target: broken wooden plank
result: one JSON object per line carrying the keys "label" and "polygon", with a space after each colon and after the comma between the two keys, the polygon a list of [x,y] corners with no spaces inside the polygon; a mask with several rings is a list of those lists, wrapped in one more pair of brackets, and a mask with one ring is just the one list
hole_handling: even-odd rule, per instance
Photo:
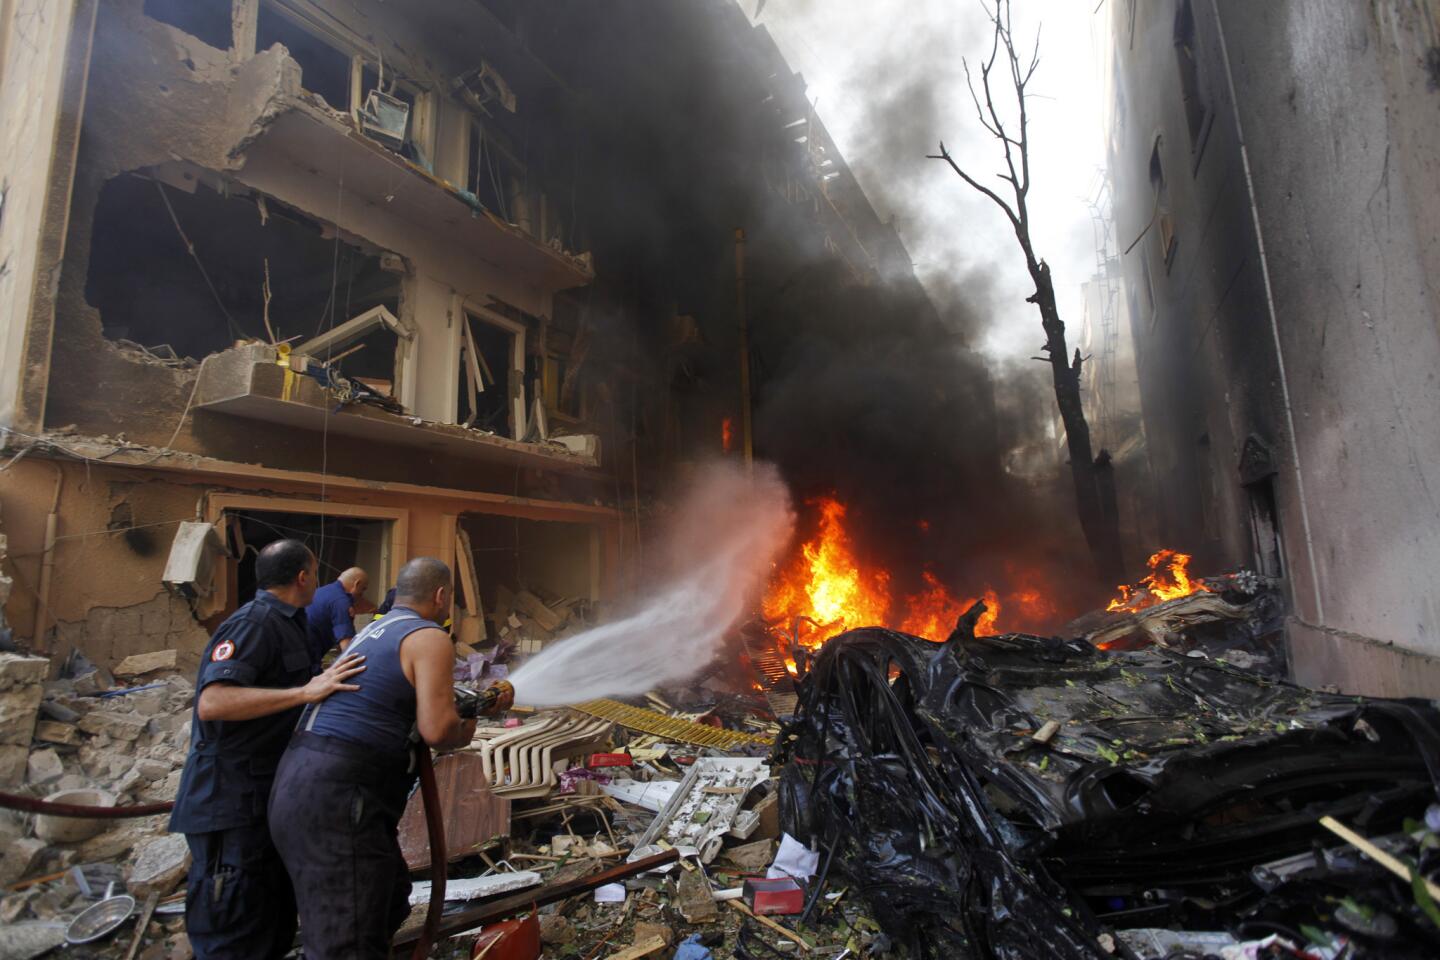
{"label": "broken wooden plank", "polygon": [[731,899],[723,901],[726,905],[755,920],[763,925],[797,944],[802,952],[809,952],[811,947],[805,940],[793,931],[765,916],[758,915],[740,900]]}
{"label": "broken wooden plank", "polygon": [[[1377,864],[1408,883],[1413,883],[1411,871],[1402,861],[1380,848],[1364,837],[1329,815],[1321,817],[1319,823],[1327,829],[1358,849]],[[1440,900],[1440,885],[1421,876],[1420,878],[1432,899]]]}
{"label": "broken wooden plank", "polygon": [[555,632],[564,622],[563,618],[548,607],[539,597],[527,590],[523,590],[514,597],[518,605],[523,612],[536,622],[539,627],[549,633]]}
{"label": "broken wooden plank", "polygon": [[456,526],[456,547],[457,567],[465,593],[466,610],[478,624],[478,639],[464,638],[472,644],[486,639],[487,633],[484,625],[482,600],[480,596],[478,578],[474,563],[473,551],[468,534],[462,527]]}
{"label": "broken wooden plank", "polygon": [[475,345],[468,316],[462,326],[464,335],[464,349],[467,359],[467,370],[471,375],[473,392],[477,394],[485,392],[485,387],[481,372],[481,365],[484,361]]}

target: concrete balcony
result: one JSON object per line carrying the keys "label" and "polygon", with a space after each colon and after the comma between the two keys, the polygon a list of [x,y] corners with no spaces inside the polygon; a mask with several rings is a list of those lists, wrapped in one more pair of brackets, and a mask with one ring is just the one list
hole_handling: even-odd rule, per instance
{"label": "concrete balcony", "polygon": [[412,448],[453,458],[563,471],[582,471],[600,466],[598,456],[572,452],[558,443],[527,443],[456,426],[390,412],[366,403],[348,403],[336,409],[341,400],[312,377],[279,364],[274,347],[253,343],[210,356],[202,368],[194,404],[197,410],[271,423],[281,427],[326,433],[330,436]]}
{"label": "concrete balcony", "polygon": [[342,205],[343,220],[353,222],[357,219],[395,220],[431,237],[445,236],[447,247],[473,261],[547,290],[556,291],[586,285],[595,278],[588,254],[573,254],[544,244],[480,206],[453,185],[356,131],[348,118],[311,102],[305,94],[283,93],[268,106],[272,116],[261,123],[253,137],[237,151],[242,161],[237,178],[284,200],[308,195],[310,202],[300,204],[318,213],[332,205]]}

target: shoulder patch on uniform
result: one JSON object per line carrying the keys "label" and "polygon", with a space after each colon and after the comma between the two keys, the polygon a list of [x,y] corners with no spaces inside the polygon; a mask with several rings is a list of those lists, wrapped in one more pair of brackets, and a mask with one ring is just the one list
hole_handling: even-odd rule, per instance
{"label": "shoulder patch on uniform", "polygon": [[219,662],[230,659],[234,655],[236,648],[234,642],[227,639],[216,645],[213,650],[211,659],[215,662]]}

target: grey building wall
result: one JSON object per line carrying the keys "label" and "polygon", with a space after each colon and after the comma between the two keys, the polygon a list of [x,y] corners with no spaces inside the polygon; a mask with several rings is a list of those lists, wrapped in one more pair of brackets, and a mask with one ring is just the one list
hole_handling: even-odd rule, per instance
{"label": "grey building wall", "polygon": [[1114,96],[1111,144],[1122,257],[1163,536],[1197,554],[1203,567],[1278,566],[1290,586],[1292,670],[1301,681],[1369,693],[1440,694],[1440,620],[1432,572],[1440,561],[1440,339],[1436,296],[1440,275],[1440,57],[1436,0],[1373,0],[1367,3],[1200,0],[1191,2],[1114,2]]}

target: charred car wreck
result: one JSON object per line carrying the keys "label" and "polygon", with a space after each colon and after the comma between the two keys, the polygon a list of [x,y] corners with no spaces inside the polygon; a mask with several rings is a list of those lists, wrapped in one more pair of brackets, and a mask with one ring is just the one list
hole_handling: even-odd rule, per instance
{"label": "charred car wreck", "polygon": [[[1440,927],[1423,879],[1440,865],[1423,822],[1440,774],[1440,714],[1429,701],[1364,699],[1304,689],[1203,653],[1155,645],[1128,651],[1105,650],[1082,638],[1068,641],[1017,634],[976,638],[963,623],[945,645],[876,627],[851,631],[827,643],[798,683],[799,704],[776,749],[785,762],[781,807],[788,831],[824,853],[820,883],[859,891],[887,933],[916,956],[955,958],[1288,956],[1404,958],[1438,955]],[[1409,881],[1386,871],[1319,824],[1330,815],[1392,852],[1410,869]],[[1224,946],[1275,938],[1262,953],[1222,953]]]}

